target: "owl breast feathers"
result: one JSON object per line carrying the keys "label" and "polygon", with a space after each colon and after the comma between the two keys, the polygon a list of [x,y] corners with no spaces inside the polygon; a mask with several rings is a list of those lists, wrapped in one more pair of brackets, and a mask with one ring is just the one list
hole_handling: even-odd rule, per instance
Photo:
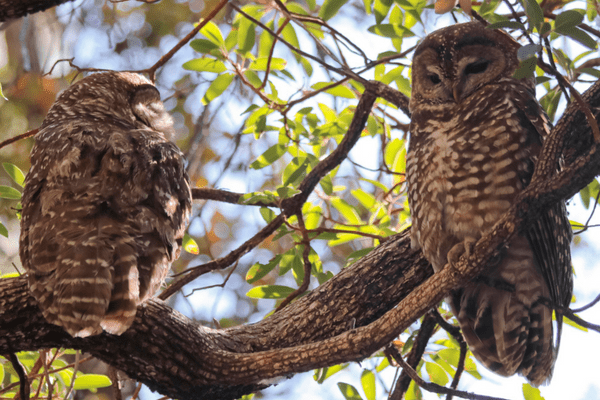
{"label": "owl breast feathers", "polygon": [[[415,51],[412,68],[411,133],[407,162],[408,195],[412,218],[412,246],[420,248],[436,272],[489,231],[510,207],[519,193],[529,184],[537,157],[550,128],[546,115],[536,99],[532,79],[514,79],[513,74],[518,66],[517,51],[520,46],[507,34],[499,30],[488,30],[477,21],[441,29],[427,36]],[[447,300],[475,357],[491,370],[505,376],[521,373],[536,386],[550,380],[559,342],[562,319],[557,313],[557,334],[554,342],[552,318],[553,308],[569,306],[572,292],[572,278],[570,262],[570,241],[572,235],[564,204],[558,204],[543,213],[538,220],[521,230],[503,251],[499,260],[488,266],[480,276],[452,293]]]}
{"label": "owl breast feathers", "polygon": [[163,107],[158,90],[145,78],[137,74],[109,72],[91,75],[71,86],[58,97],[41,126],[31,153],[31,168],[26,178],[22,201],[20,256],[23,265],[28,273],[29,287],[47,321],[63,327],[70,335],[84,337],[105,331],[114,334],[121,334],[133,323],[138,305],[156,292],[164,280],[172,262],[179,257],[184,231],[191,212],[191,191],[182,153],[170,140],[173,131],[172,120]]}

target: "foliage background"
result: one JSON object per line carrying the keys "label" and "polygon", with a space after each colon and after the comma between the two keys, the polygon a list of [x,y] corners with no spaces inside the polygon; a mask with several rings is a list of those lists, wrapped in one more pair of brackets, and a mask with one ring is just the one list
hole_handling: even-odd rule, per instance
{"label": "foliage background", "polygon": [[[351,118],[362,84],[353,79],[324,92],[319,90],[353,72],[365,79],[377,79],[410,95],[409,69],[411,56],[410,50],[425,34],[446,25],[470,20],[463,12],[435,15],[431,4],[418,0],[312,1],[286,2],[288,11],[324,18],[328,25],[319,25],[297,18],[288,24],[279,4],[264,1],[232,3],[273,30],[282,29],[280,36],[316,59],[298,55],[279,42],[273,47],[273,37],[230,6],[225,8],[192,42],[179,50],[157,73],[157,85],[176,123],[177,141],[189,160],[188,171],[196,187],[220,188],[242,193],[269,191],[254,198],[270,200],[293,193],[295,183],[341,140]],[[7,100],[0,100],[0,141],[38,127],[57,95],[76,75],[67,62],[60,63],[47,74],[58,59],[71,59],[80,68],[136,70],[148,68],[166,53],[218,4],[216,0],[183,2],[165,0],[153,3],[88,1],[74,2],[0,26],[0,82]],[[378,244],[379,239],[404,229],[410,223],[403,176],[409,119],[403,112],[380,98],[361,139],[341,167],[321,182],[303,209],[305,229],[321,229],[310,235],[312,272],[311,289]],[[297,217],[291,217],[287,225],[243,258],[235,268],[205,274],[170,299],[172,306],[206,326],[227,326],[260,320],[304,281],[302,235]],[[513,4],[517,12],[527,9],[522,19],[536,38],[546,20],[558,34],[549,35],[558,67],[581,92],[600,75],[594,32],[587,38],[572,30],[578,17],[572,11],[556,21],[534,14],[538,8],[554,15],[573,9],[591,29],[598,30],[598,3],[593,0],[567,2],[530,0]],[[197,254],[185,253],[173,268],[175,273],[225,255],[260,230],[273,215],[269,209],[210,201],[197,201],[189,233],[197,244]],[[256,395],[267,398],[386,398],[397,370],[376,357],[324,379],[323,371],[298,376]],[[552,385],[540,391],[545,398],[596,398],[597,386],[592,368],[585,368],[599,356],[594,334],[566,327]],[[576,306],[585,304],[596,295],[598,242],[592,229],[576,237],[574,252]],[[18,255],[18,221],[15,216],[16,201],[1,199],[0,221],[8,230],[8,238],[0,237],[0,250],[3,254],[2,272],[21,270]],[[478,367],[483,381],[466,374],[460,387],[469,391],[521,399],[523,378],[502,379]],[[449,378],[437,351],[454,346],[443,332],[436,335],[420,372],[428,379],[441,382]],[[599,220],[592,215],[598,190],[597,182],[570,203],[571,218],[592,227]],[[554,78],[538,84],[538,97],[552,116],[559,116],[566,103]],[[27,172],[31,138],[0,149],[0,161],[13,163]],[[510,13],[506,3],[494,1],[475,4],[474,9],[493,23]],[[3,171],[0,175],[0,185],[20,187]],[[103,366],[90,363],[84,371],[106,373]],[[583,316],[589,320],[600,320],[594,308]],[[261,88],[266,63],[271,67],[265,87]],[[411,331],[401,336],[399,345],[409,340]],[[140,398],[157,397],[143,389]],[[7,371],[5,385],[12,379],[7,363]],[[90,397],[89,392],[79,391],[78,397]],[[129,384],[124,391],[131,394],[134,384]],[[94,396],[110,397],[109,390]],[[339,382],[355,386],[357,393]],[[272,47],[274,59],[267,62]]]}

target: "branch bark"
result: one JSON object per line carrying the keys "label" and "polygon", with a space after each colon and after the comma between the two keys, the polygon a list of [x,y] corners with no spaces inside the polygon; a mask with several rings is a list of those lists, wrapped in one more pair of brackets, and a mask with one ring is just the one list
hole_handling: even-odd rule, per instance
{"label": "branch bark", "polygon": [[[46,323],[29,294],[24,277],[0,280],[0,354],[49,347],[64,347],[80,349],[92,354],[163,394],[180,399],[204,398],[232,399],[274,383],[274,378],[348,361],[361,360],[383,347],[419,317],[436,304],[452,289],[478,274],[486,263],[519,228],[535,217],[538,211],[577,192],[600,173],[600,157],[583,115],[575,102],[567,108],[563,117],[546,142],[532,183],[492,231],[478,242],[468,255],[434,275],[421,254],[411,251],[407,231],[390,239],[368,255],[304,297],[259,323],[218,330],[199,326],[157,300],[150,301],[139,308],[134,326],[121,336],[101,335],[85,339],[73,339],[57,327]],[[597,120],[600,113],[600,83],[596,82],[584,95]],[[566,165],[558,175],[552,177],[557,154],[565,154]]]}

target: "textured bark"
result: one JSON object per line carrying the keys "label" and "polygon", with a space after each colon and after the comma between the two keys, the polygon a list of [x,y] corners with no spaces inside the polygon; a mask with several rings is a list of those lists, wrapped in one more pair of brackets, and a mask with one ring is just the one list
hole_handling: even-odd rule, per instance
{"label": "textured bark", "polygon": [[11,19],[20,18],[30,14],[45,10],[72,0],[0,0],[0,23]]}

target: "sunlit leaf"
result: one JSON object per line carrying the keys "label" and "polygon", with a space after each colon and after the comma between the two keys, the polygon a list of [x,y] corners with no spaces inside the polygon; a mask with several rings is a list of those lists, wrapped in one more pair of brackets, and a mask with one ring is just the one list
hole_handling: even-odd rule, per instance
{"label": "sunlit leaf", "polygon": [[[334,96],[345,98],[352,99],[356,98],[354,92],[347,87],[343,85],[338,85],[328,89],[325,92]],[[317,82],[310,87],[315,90],[319,90],[327,86],[331,85],[331,82]]]}
{"label": "sunlit leaf", "polygon": [[252,163],[250,164],[250,168],[255,169],[260,169],[270,165],[277,160],[284,154],[285,154],[287,150],[286,146],[279,144],[272,146],[268,149],[261,155]]}
{"label": "sunlit leaf", "polygon": [[8,186],[0,185],[0,198],[10,199],[14,200],[18,200],[21,199],[21,193],[16,189]]}
{"label": "sunlit leaf", "polygon": [[[256,59],[250,64],[249,69],[256,71],[266,71],[269,64],[268,57],[262,57]],[[286,67],[287,63],[284,59],[280,58],[272,58],[270,64],[270,70],[282,70]]]}
{"label": "sunlit leaf", "polygon": [[218,26],[213,22],[209,21],[200,31],[206,38],[215,44],[219,46],[223,45],[224,43],[223,37]]}
{"label": "sunlit leaf", "polygon": [[2,91],[2,85],[0,82],[0,98],[2,98],[7,101],[9,100],[4,96],[4,95]]}
{"label": "sunlit leaf", "polygon": [[194,59],[187,62],[182,65],[183,68],[189,70],[203,72],[220,73],[226,71],[227,69],[225,65],[222,61],[216,59],[210,58],[197,58],[199,59]]}
{"label": "sunlit leaf", "polygon": [[373,9],[375,17],[376,23],[379,24],[384,20],[388,13],[390,8],[393,3],[393,0],[374,0],[374,4]]}
{"label": "sunlit leaf", "polygon": [[342,382],[338,382],[337,384],[340,391],[346,400],[360,400],[362,399],[359,393],[355,387],[349,384],[344,383]]}
{"label": "sunlit leaf", "polygon": [[449,379],[447,374],[438,364],[431,362],[426,362],[425,364],[426,370],[431,381],[439,385],[444,386],[448,383]]}
{"label": "sunlit leaf", "polygon": [[183,247],[186,252],[197,255],[198,253],[199,255],[199,249],[198,245],[195,240],[186,233],[185,235],[184,233],[183,243]]}
{"label": "sunlit leaf", "polygon": [[335,16],[342,6],[348,2],[348,0],[325,0],[319,12],[318,16],[322,19],[326,21]]}
{"label": "sunlit leaf", "polygon": [[92,374],[87,374],[83,375],[78,375],[75,380],[73,387],[76,390],[81,390],[85,389],[88,390],[101,388],[110,386],[112,383],[110,379],[106,375]]}
{"label": "sunlit leaf", "polygon": [[277,266],[283,255],[278,255],[273,258],[266,264],[259,263],[255,263],[248,271],[246,275],[246,281],[251,284],[263,278]]}
{"label": "sunlit leaf", "polygon": [[229,73],[220,75],[211,83],[207,91],[202,99],[202,104],[206,105],[219,96],[226,90],[233,80],[234,74]]}
{"label": "sunlit leaf", "polygon": [[276,299],[281,299],[285,298],[291,294],[294,290],[293,288],[285,286],[279,285],[265,285],[259,286],[253,288],[246,293],[247,297],[253,298]]}
{"label": "sunlit leaf", "polygon": [[249,18],[242,17],[240,21],[238,30],[237,39],[238,48],[241,53],[244,53],[251,50],[255,44],[256,36],[255,27],[256,27],[255,23],[248,19]]}
{"label": "sunlit leaf", "polygon": [[205,39],[195,39],[190,42],[190,46],[196,51],[200,53],[205,53],[203,54],[209,53],[214,50],[219,49],[219,45],[212,42],[212,41]]}
{"label": "sunlit leaf", "polygon": [[376,391],[375,376],[372,372],[368,370],[364,370],[361,375],[361,383],[363,391],[367,400],[376,400]]}
{"label": "sunlit leaf", "polygon": [[25,176],[23,172],[15,165],[14,164],[5,162],[4,164],[3,162],[3,167],[8,174],[19,186],[23,187],[24,185]]}
{"label": "sunlit leaf", "polygon": [[4,236],[4,237],[8,238],[8,230],[4,224],[0,223],[0,235]]}
{"label": "sunlit leaf", "polygon": [[323,383],[326,379],[343,370],[347,368],[350,365],[347,363],[345,364],[340,364],[328,367],[326,367],[315,370],[314,378],[319,384]]}
{"label": "sunlit leaf", "polygon": [[541,395],[540,389],[532,387],[529,383],[524,383],[522,387],[523,392],[524,400],[544,400],[544,396],[543,398]]}
{"label": "sunlit leaf", "polygon": [[338,197],[331,198],[331,203],[335,209],[339,211],[349,224],[358,225],[362,224],[362,221],[358,213],[355,208],[349,204],[344,200]]}

